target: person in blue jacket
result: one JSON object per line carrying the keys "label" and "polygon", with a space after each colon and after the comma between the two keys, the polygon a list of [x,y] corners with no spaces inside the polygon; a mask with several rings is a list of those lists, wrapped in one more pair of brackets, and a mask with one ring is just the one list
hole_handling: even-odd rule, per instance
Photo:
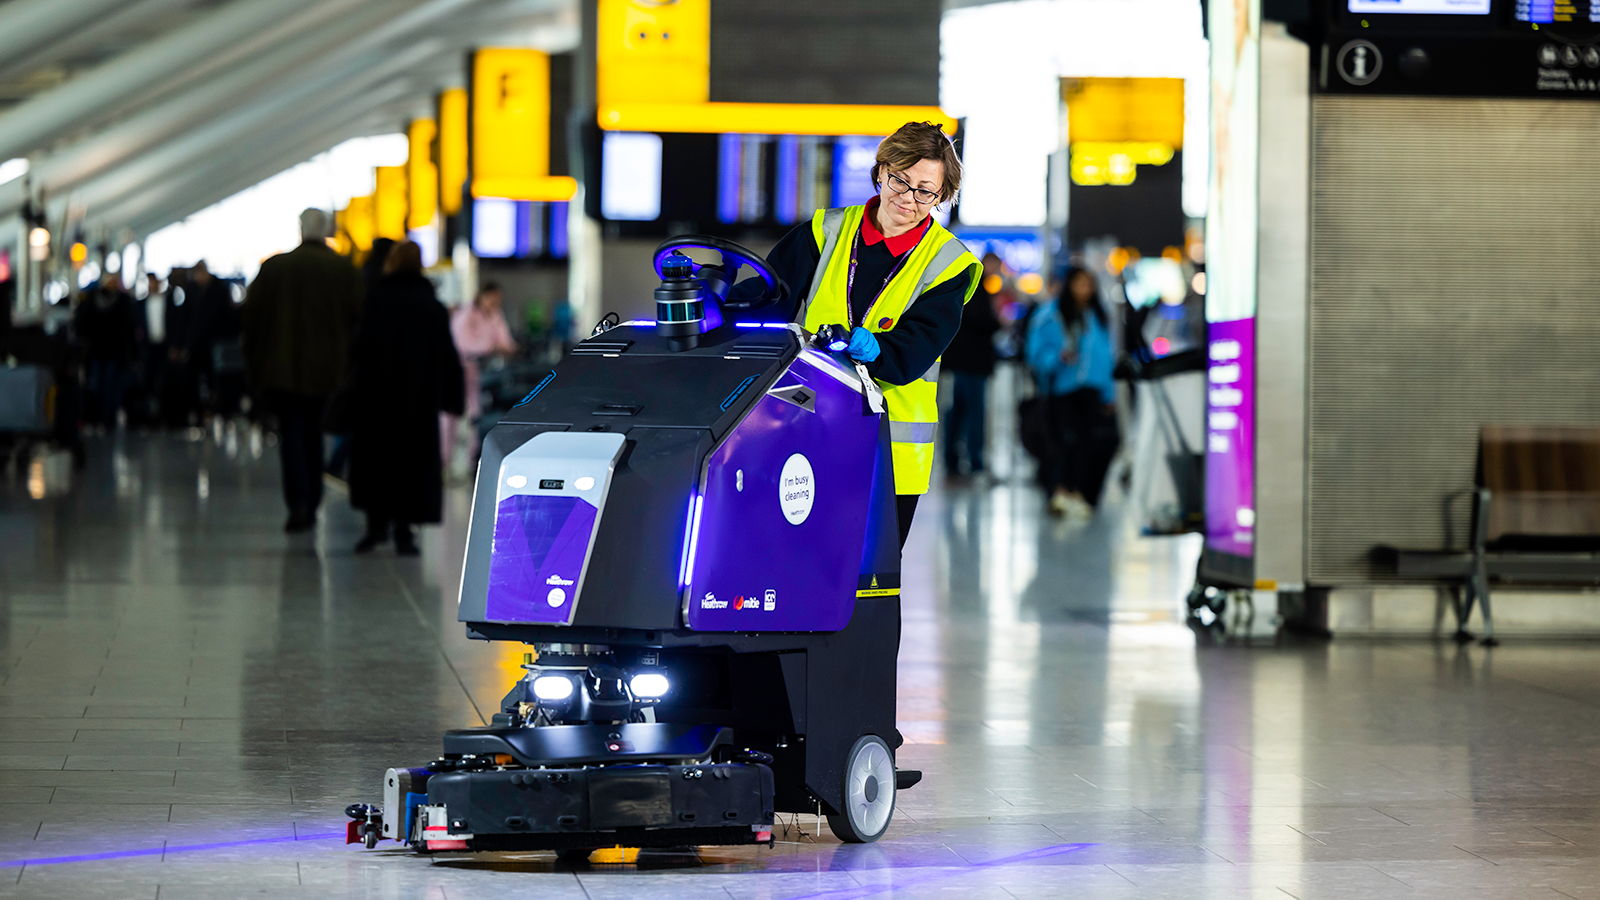
{"label": "person in blue jacket", "polygon": [[1051,436],[1040,464],[1040,482],[1049,494],[1052,514],[1088,517],[1099,501],[1107,470],[1120,442],[1116,417],[1113,344],[1094,275],[1082,268],[1069,268],[1059,297],[1045,304],[1030,317],[1024,354],[1042,395],[1046,396]]}

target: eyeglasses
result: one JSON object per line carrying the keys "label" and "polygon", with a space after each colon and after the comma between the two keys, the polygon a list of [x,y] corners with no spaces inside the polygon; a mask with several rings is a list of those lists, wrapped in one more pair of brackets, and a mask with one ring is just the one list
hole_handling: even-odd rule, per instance
{"label": "eyeglasses", "polygon": [[939,193],[923,189],[913,189],[909,183],[897,175],[888,174],[888,183],[891,189],[898,194],[904,194],[909,191],[916,202],[922,205],[930,205],[939,199]]}

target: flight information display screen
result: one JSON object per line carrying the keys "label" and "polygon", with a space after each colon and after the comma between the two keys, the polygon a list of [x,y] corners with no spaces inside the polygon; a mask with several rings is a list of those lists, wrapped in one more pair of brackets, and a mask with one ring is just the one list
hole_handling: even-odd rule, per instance
{"label": "flight information display screen", "polygon": [[[1488,15],[1491,11],[1491,0],[1348,0],[1348,8],[1351,13],[1368,14],[1472,15]],[[1520,10],[1522,5],[1529,3],[1549,3],[1553,0],[1518,0]],[[1556,0],[1556,2],[1574,2],[1574,0]]]}
{"label": "flight information display screen", "polygon": [[1514,16],[1518,21],[1536,24],[1550,24],[1574,22],[1600,22],[1600,6],[1593,5],[1589,0],[1516,0]]}

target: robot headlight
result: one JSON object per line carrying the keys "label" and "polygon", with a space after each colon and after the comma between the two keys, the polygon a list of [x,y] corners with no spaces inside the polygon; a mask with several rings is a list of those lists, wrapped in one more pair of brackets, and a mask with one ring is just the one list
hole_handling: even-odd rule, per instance
{"label": "robot headlight", "polygon": [[849,346],[848,341],[840,340],[834,340],[828,344],[828,350],[835,352],[842,352]]}
{"label": "robot headlight", "polygon": [[642,699],[656,699],[665,695],[671,687],[666,675],[656,672],[645,672],[633,676],[630,682],[630,689],[634,697]]}
{"label": "robot headlight", "polygon": [[533,691],[536,698],[542,702],[553,703],[565,701],[571,698],[575,689],[574,681],[569,677],[562,675],[542,675],[533,680]]}

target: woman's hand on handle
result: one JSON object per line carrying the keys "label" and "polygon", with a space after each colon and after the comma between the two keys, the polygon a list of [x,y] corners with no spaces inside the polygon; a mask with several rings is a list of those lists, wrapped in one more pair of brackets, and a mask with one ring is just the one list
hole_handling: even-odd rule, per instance
{"label": "woman's hand on handle", "polygon": [[881,347],[875,335],[868,329],[858,326],[852,331],[846,352],[854,359],[863,363],[870,363],[876,360],[881,352]]}

